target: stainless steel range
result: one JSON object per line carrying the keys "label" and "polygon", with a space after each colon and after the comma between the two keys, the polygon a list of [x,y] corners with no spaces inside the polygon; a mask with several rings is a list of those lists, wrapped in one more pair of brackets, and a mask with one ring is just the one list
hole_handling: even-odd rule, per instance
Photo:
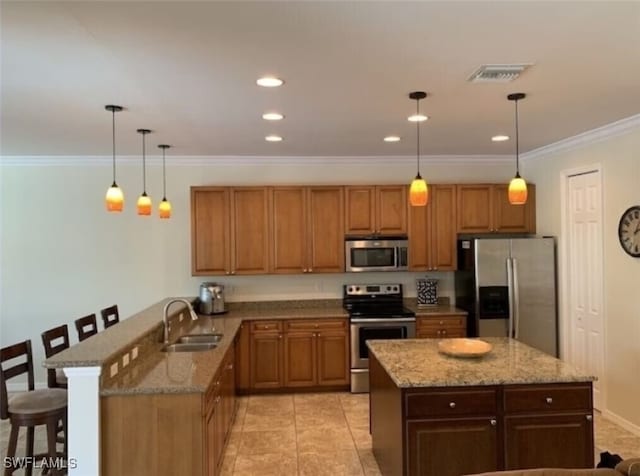
{"label": "stainless steel range", "polygon": [[344,286],[343,301],[343,306],[349,314],[350,320],[351,357],[351,393],[369,392],[369,369],[367,340],[378,339],[403,339],[415,337],[415,313],[403,306],[403,292],[401,284],[350,284]]}

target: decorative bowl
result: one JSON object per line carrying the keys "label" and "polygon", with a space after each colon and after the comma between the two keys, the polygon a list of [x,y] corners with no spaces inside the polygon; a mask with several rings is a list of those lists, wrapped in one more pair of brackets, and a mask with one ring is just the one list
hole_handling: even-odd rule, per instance
{"label": "decorative bowl", "polygon": [[438,343],[438,351],[444,354],[456,357],[467,358],[479,358],[489,353],[493,349],[492,345],[482,340],[477,339],[459,338],[442,339]]}

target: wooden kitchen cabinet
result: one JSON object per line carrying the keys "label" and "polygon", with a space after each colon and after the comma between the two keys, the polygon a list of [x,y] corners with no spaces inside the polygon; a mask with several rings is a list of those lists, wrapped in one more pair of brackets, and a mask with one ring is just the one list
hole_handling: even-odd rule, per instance
{"label": "wooden kitchen cabinet", "polygon": [[344,228],[343,215],[344,203],[342,187],[273,187],[270,192],[271,202],[270,224],[272,232],[272,238],[270,243],[271,259],[271,273],[297,273],[344,272]]}
{"label": "wooden kitchen cabinet", "polygon": [[413,271],[448,271],[455,270],[457,266],[456,201],[456,185],[432,185],[429,189],[429,201],[426,207],[417,207],[409,206],[409,226],[408,230],[409,242],[409,269]]}
{"label": "wooden kitchen cabinet", "polygon": [[345,211],[346,233],[356,235],[380,234],[385,235],[407,234],[407,190],[405,185],[381,185],[379,186],[349,186],[345,187],[346,202]]}
{"label": "wooden kitchen cabinet", "polygon": [[268,195],[266,187],[191,187],[191,205],[192,275],[245,274],[266,274],[269,268],[268,251],[269,238],[268,215]]}
{"label": "wooden kitchen cabinet", "polygon": [[287,388],[306,388],[343,387],[348,385],[350,380],[349,369],[349,333],[346,319],[296,319],[290,320],[253,321],[242,324],[250,326],[251,332],[248,352],[250,364],[250,390],[257,390]]}
{"label": "wooden kitchen cabinet", "polygon": [[245,322],[240,325],[239,331],[236,337],[235,348],[235,375],[236,389],[240,395],[248,392],[251,386],[250,365],[250,348],[251,344],[250,337],[250,324]]}
{"label": "wooden kitchen cabinet", "polygon": [[[569,384],[557,384],[555,385],[541,385],[533,387],[515,386],[505,390],[505,469],[522,469],[538,467],[581,468],[594,467],[593,438],[592,393],[589,385]],[[559,453],[556,448],[564,448]]]}
{"label": "wooden kitchen cabinet", "polygon": [[466,337],[466,317],[459,315],[444,315],[424,317],[416,315],[416,338],[443,338]]}
{"label": "wooden kitchen cabinet", "polygon": [[528,183],[528,199],[526,205],[511,205],[508,201],[508,184],[462,184],[457,186],[457,233],[507,233],[512,232],[535,233],[536,229],[535,222],[535,185]]}

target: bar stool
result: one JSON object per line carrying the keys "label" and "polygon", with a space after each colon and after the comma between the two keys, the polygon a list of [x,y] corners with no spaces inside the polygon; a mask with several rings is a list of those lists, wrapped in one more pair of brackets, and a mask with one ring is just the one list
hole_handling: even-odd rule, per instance
{"label": "bar stool", "polygon": [[79,341],[83,341],[89,337],[98,333],[97,322],[95,314],[91,314],[75,320],[75,326],[77,330],[78,336]]}
{"label": "bar stool", "polygon": [[[42,333],[41,336],[45,352],[45,356],[48,358],[60,352],[65,349],[69,348],[69,342],[68,327],[66,324],[50,329]],[[48,388],[67,388],[67,379],[62,369],[48,369]],[[56,344],[53,342],[59,339],[62,340]]]}
{"label": "bar stool", "polygon": [[119,321],[119,314],[117,304],[109,307],[105,308],[100,311],[104,324],[105,329],[118,323]]}
{"label": "bar stool", "polygon": [[[67,450],[66,443],[61,454],[57,452],[56,443],[58,422],[61,420],[66,442],[67,416],[67,390],[58,388],[34,390],[34,378],[31,340],[16,344],[0,349],[0,419],[9,419],[11,424],[11,431],[7,451],[7,458],[15,457],[20,427],[27,427],[26,456],[33,457],[34,441],[34,427],[40,425],[46,425],[47,431],[48,452],[44,455],[35,455],[36,459],[44,456],[55,459],[59,456],[66,457]],[[6,381],[12,378],[26,373],[28,377],[28,390],[8,398],[7,386]],[[26,357],[26,362],[19,363],[5,369],[2,363],[21,357]],[[5,468],[5,476],[12,474],[16,468]],[[26,468],[26,475],[31,476],[33,468],[30,466]],[[56,467],[51,474],[63,474]]]}

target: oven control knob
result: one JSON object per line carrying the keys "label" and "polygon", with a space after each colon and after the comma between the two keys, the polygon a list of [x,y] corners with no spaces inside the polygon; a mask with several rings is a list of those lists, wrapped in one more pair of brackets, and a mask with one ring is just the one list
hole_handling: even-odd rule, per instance
{"label": "oven control knob", "polygon": [[361,290],[360,289],[357,285],[355,288],[356,293],[357,292]]}
{"label": "oven control knob", "polygon": [[387,291],[391,291],[391,286],[387,286],[386,290],[387,288]]}
{"label": "oven control knob", "polygon": [[348,289],[348,292],[353,292],[354,290],[354,289],[351,285]]}

